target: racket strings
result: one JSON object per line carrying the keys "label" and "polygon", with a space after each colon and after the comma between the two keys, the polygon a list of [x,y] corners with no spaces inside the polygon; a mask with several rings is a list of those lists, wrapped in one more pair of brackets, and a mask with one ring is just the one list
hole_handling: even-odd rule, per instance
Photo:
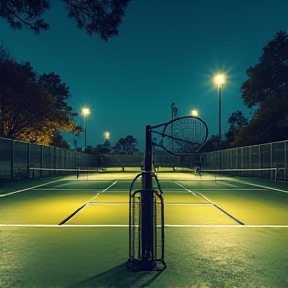
{"label": "racket strings", "polygon": [[181,154],[190,153],[197,151],[205,142],[207,138],[207,128],[206,124],[197,118],[183,118],[178,120],[166,126],[163,132],[163,137],[161,143],[165,149],[169,150],[173,153]]}

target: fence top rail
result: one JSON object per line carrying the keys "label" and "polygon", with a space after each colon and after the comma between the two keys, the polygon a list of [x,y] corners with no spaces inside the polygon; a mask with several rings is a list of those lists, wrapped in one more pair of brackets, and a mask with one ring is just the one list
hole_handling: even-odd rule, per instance
{"label": "fence top rail", "polygon": [[270,145],[284,143],[282,144],[287,144],[288,140],[288,139],[286,140],[284,140],[272,142],[263,143],[251,145],[249,145],[237,147],[225,149],[215,150],[216,151],[202,152],[200,151],[199,155],[200,154],[205,154],[221,152],[225,151],[241,149],[246,148],[250,148],[259,146]]}

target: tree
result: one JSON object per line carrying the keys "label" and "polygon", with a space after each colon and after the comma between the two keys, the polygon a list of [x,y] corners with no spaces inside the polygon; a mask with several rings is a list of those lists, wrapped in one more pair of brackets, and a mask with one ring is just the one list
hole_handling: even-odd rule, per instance
{"label": "tree", "polygon": [[219,148],[219,135],[212,135],[206,142],[202,148],[201,147],[201,152],[209,152],[217,150],[219,150],[220,146]]}
{"label": "tree", "polygon": [[228,120],[228,124],[230,124],[230,125],[227,132],[225,134],[226,138],[229,143],[233,145],[233,142],[235,142],[235,139],[237,132],[244,128],[248,125],[248,121],[246,117],[244,117],[242,112],[238,110],[237,111],[232,113],[229,117]]}
{"label": "tree", "polygon": [[288,34],[281,30],[275,36],[263,49],[263,53],[255,67],[251,67],[246,71],[248,78],[241,86],[242,97],[244,104],[251,108],[255,108],[255,113],[245,131],[242,130],[241,135],[246,138],[240,139],[238,134],[237,140],[237,144],[244,143],[247,145],[287,139],[288,135],[287,114],[288,116]]}
{"label": "tree", "polygon": [[130,135],[129,135],[124,139],[125,138],[120,138],[119,140],[113,148],[115,153],[124,154],[135,154],[139,152],[139,149],[136,148],[137,143],[137,139]]}
{"label": "tree", "polygon": [[258,144],[279,141],[288,139],[288,125],[287,118],[288,96],[276,98],[274,101],[268,101],[262,104],[261,108],[255,115],[251,120],[248,126],[241,130],[237,131],[235,139],[235,144],[238,146]]}
{"label": "tree", "polygon": [[69,144],[63,139],[63,137],[59,131],[56,131],[55,136],[54,134],[53,142],[51,144],[52,146],[61,148],[65,149],[69,149],[71,148]]}
{"label": "tree", "polygon": [[[72,130],[73,135],[76,137],[80,135],[80,133],[84,132],[84,129],[80,126],[76,125],[78,126],[74,126],[76,127]],[[78,116],[78,114],[79,113],[74,113],[77,114],[76,116]]]}
{"label": "tree", "polygon": [[[117,27],[120,25],[124,16],[124,10],[127,6],[130,0],[88,0],[84,1],[80,0],[62,0],[66,5],[67,14],[69,18],[76,20],[77,24],[77,28],[84,28],[89,35],[98,34],[100,38],[107,41],[109,37],[118,35]],[[49,29],[49,23],[45,22],[42,16],[46,10],[50,9],[50,0],[2,0],[0,3],[0,16],[6,19],[12,29],[22,29],[24,26],[33,30],[37,35],[40,31]]]}
{"label": "tree", "polygon": [[97,147],[93,149],[93,154],[97,155],[110,154],[111,150],[111,149],[103,145],[97,145]]}
{"label": "tree", "polygon": [[39,75],[37,83],[46,90],[46,92],[52,95],[53,99],[53,109],[49,112],[51,113],[50,118],[54,117],[54,125],[56,129],[60,129],[62,131],[73,131],[77,128],[73,120],[73,118],[79,114],[72,113],[72,107],[68,105],[67,100],[70,96],[69,89],[66,84],[61,81],[60,75],[57,75],[53,72],[47,74]]}
{"label": "tree", "polygon": [[254,66],[249,68],[246,72],[248,79],[241,86],[242,97],[244,104],[251,108],[254,106],[261,108],[262,103],[278,98],[280,93],[287,92],[288,86],[288,34],[281,30],[275,36],[273,40],[268,42],[268,43],[263,49],[263,54],[259,59],[259,63]]}
{"label": "tree", "polygon": [[[57,86],[53,81],[47,82],[37,81],[42,78],[33,69],[29,62],[22,64],[17,63],[17,61],[5,53],[0,53],[0,136],[7,138],[48,145],[52,143],[56,131],[72,131],[77,125],[73,122],[72,109],[65,101],[69,94],[61,96],[59,93],[54,93],[49,87]],[[60,79],[60,83],[56,81],[60,87],[64,87]],[[55,77],[59,80],[59,76]]]}

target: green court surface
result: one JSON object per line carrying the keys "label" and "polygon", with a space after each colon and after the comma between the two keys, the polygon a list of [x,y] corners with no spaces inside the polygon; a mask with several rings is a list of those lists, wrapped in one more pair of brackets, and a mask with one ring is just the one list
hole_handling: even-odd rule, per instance
{"label": "green court surface", "polygon": [[[0,191],[0,287],[45,287],[50,288],[71,287],[130,287],[217,288],[259,287],[288,288],[288,184],[242,178],[223,177],[219,179],[204,175],[200,176],[189,173],[157,173],[163,193],[164,202],[165,242],[165,260],[168,266],[163,272],[150,271],[132,272],[127,269],[129,233],[129,191],[132,181],[137,174],[125,172],[99,173],[94,176],[79,178],[73,177],[30,180],[1,183]],[[141,180],[135,182],[134,189],[141,189]]]}

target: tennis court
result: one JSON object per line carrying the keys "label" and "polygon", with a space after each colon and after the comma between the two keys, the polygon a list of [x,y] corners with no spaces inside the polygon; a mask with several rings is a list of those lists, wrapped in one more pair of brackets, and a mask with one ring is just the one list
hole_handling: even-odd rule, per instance
{"label": "tennis court", "polygon": [[[226,176],[201,175],[190,172],[163,172],[157,174],[163,192],[165,219],[165,260],[168,268],[161,272],[152,271],[134,272],[127,271],[126,264],[128,259],[129,201],[129,191],[131,183],[138,173],[132,172],[98,172],[92,175],[88,174],[38,179],[2,183],[0,189],[0,252],[0,287],[224,287],[288,287],[288,183],[244,178],[234,178]],[[141,189],[141,180],[137,180],[132,189]]]}

